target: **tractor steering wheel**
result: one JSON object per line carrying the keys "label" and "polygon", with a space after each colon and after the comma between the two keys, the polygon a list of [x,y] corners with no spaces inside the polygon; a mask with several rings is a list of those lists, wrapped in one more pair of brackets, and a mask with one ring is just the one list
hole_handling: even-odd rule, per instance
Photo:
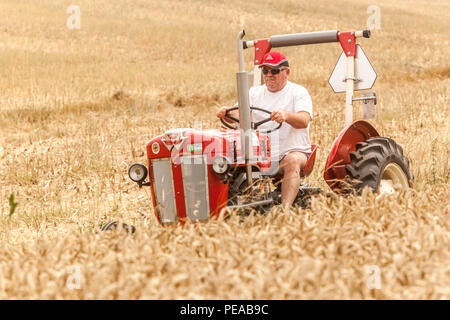
{"label": "tractor steering wheel", "polygon": [[[274,121],[269,117],[267,118],[262,120],[258,122],[251,122],[251,128],[255,130],[261,125],[269,121]],[[240,122],[239,119],[231,115],[228,113],[234,110],[236,110],[240,107],[234,107],[226,110],[225,117],[226,117],[238,123]],[[282,121],[278,126],[272,129],[268,130],[257,130],[262,133],[267,134],[279,129],[282,125]],[[238,129],[237,126],[233,126],[228,123],[222,118],[220,119],[222,123],[222,124],[229,128],[234,130]],[[251,110],[255,110],[264,112],[270,115],[272,113],[269,111],[261,108],[255,107],[250,107]]]}

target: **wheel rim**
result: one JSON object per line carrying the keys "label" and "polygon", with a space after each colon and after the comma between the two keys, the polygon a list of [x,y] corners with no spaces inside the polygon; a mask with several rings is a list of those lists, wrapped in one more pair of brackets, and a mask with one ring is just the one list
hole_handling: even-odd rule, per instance
{"label": "wheel rim", "polygon": [[381,194],[391,194],[403,190],[407,189],[409,186],[408,179],[406,175],[399,165],[395,163],[389,163],[384,169],[380,179],[379,192]]}

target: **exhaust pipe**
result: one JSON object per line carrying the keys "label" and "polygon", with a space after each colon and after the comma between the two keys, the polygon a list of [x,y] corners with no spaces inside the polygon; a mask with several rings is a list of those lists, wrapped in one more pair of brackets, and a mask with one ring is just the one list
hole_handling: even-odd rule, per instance
{"label": "exhaust pipe", "polygon": [[239,66],[239,70],[236,74],[238,99],[241,140],[241,152],[244,156],[246,166],[247,178],[247,183],[249,187],[252,183],[252,170],[250,162],[252,149],[251,128],[251,122],[248,89],[248,74],[245,70],[243,53],[244,47],[244,41],[242,40],[245,34],[245,30],[241,30],[238,34],[237,39],[238,60]]}

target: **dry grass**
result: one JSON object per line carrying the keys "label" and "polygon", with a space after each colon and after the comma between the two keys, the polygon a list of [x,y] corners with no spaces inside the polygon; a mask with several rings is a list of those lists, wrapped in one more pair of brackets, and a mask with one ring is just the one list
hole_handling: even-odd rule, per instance
{"label": "dry grass", "polygon": [[[365,28],[369,1],[345,2],[352,10],[343,10],[346,4],[323,0],[305,4],[284,0],[276,5],[253,2],[166,1],[162,2],[134,1],[78,1],[82,11],[82,30],[67,30],[67,3],[44,0],[1,3],[0,129],[0,298],[120,299],[135,298],[249,299],[356,298],[399,299],[450,299],[449,201],[449,104],[450,88],[448,56],[450,35],[448,30],[449,6],[448,1],[378,1],[382,16],[382,29],[374,31],[372,39],[360,41],[379,76],[374,88],[379,98],[377,118],[373,122],[381,134],[394,138],[409,157],[415,180],[414,190],[403,194],[377,199],[372,195],[336,199],[315,198],[310,209],[291,215],[284,214],[250,218],[240,225],[236,219],[227,222],[217,221],[178,228],[163,228],[156,224],[148,190],[137,188],[127,177],[127,166],[135,161],[145,162],[145,143],[168,128],[191,127],[200,120],[205,128],[219,127],[214,115],[217,104],[234,103],[236,66],[235,39],[238,30],[245,28],[249,38],[259,38],[274,34],[320,30]],[[284,49],[293,64],[292,80],[307,87],[313,97],[315,118],[311,132],[313,141],[321,146],[314,172],[307,182],[326,188],[322,175],[327,154],[333,140],[343,126],[343,96],[333,94],[326,81],[341,50],[336,44]],[[135,224],[139,231],[135,235],[98,233],[100,223],[116,219]],[[380,267],[381,289],[369,289],[367,268],[370,264]],[[69,268],[79,266],[82,277],[80,290],[68,289]],[[8,198],[13,192],[19,205],[10,218]],[[250,68],[250,54],[246,61]]]}

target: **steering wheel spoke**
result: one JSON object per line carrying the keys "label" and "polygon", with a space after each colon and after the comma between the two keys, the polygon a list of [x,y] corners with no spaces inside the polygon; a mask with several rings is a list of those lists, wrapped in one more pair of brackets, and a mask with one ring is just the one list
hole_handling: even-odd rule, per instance
{"label": "steering wheel spoke", "polygon": [[267,118],[258,122],[254,123],[254,127],[256,128],[265,123],[269,122],[271,119],[272,118]]}
{"label": "steering wheel spoke", "polygon": [[[276,127],[272,129],[266,130],[258,130],[258,127],[270,121],[274,121],[269,117],[258,122],[252,122],[251,124],[251,128],[260,132],[263,133],[267,134],[273,131],[277,130],[282,126],[282,122]],[[225,117],[234,121],[239,124],[239,119],[229,114],[230,112],[238,109],[240,107],[234,107],[226,110]],[[237,126],[233,126],[222,118],[220,119],[223,125],[229,128],[235,130],[239,128]],[[271,111],[264,109],[256,107],[250,107],[251,110],[255,110],[260,111],[266,113],[270,115]]]}
{"label": "steering wheel spoke", "polygon": [[[270,121],[274,121],[269,117],[258,122],[254,123],[252,123],[252,127],[256,130],[260,131],[259,132],[267,134],[273,131],[277,130],[281,127],[282,123],[281,121],[278,126],[268,130],[258,130],[258,127],[265,123],[269,122]],[[250,107],[251,110],[255,110],[260,111],[266,113],[270,115],[272,112],[265,109],[260,108],[256,107]]]}

